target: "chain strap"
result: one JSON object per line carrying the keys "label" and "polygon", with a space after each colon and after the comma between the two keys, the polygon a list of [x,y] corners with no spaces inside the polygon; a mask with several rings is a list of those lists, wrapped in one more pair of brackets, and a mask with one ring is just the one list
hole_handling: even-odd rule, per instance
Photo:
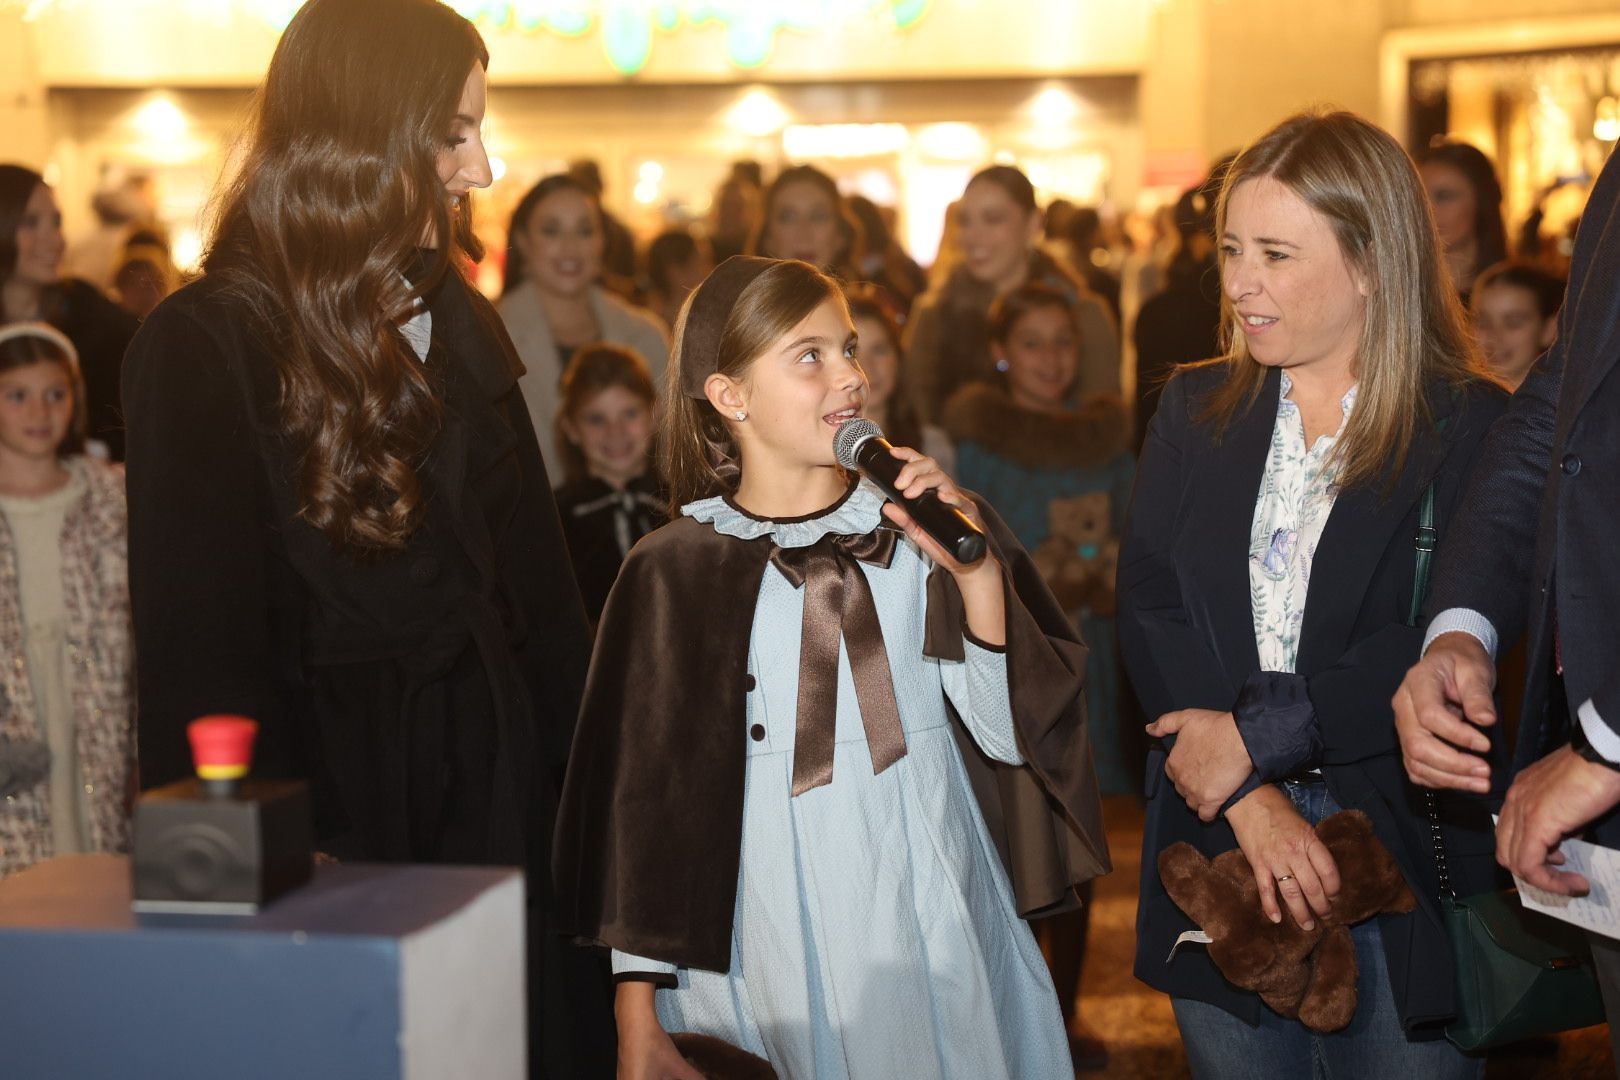
{"label": "chain strap", "polygon": [[[1436,522],[1435,492],[1432,482],[1425,491],[1420,508],[1419,523],[1415,538],[1415,566],[1414,587],[1408,622],[1410,626],[1418,626],[1427,596],[1433,553],[1438,542]],[[1423,791],[1441,896],[1455,899],[1455,893],[1451,884],[1445,846],[1440,822],[1438,793],[1431,788]]]}

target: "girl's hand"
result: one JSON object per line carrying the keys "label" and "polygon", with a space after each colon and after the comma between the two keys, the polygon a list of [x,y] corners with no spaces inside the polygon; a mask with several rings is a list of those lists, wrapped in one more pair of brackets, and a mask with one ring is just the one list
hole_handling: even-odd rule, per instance
{"label": "girl's hand", "polygon": [[1158,738],[1176,734],[1176,739],[1165,765],[1166,774],[1186,803],[1205,822],[1214,821],[1221,807],[1248,778],[1253,769],[1253,763],[1238,731],[1231,713],[1200,709],[1187,709],[1166,714],[1146,728],[1148,735]]}
{"label": "girl's hand", "polygon": [[706,1080],[703,1076],[689,1065],[658,1022],[652,1003],[655,986],[644,982],[623,982],[617,988],[615,1011],[618,1033],[617,1080]]}
{"label": "girl's hand", "polygon": [[1226,817],[1256,878],[1263,911],[1274,924],[1281,921],[1278,893],[1296,924],[1307,931],[1315,927],[1312,915],[1327,916],[1340,889],[1340,880],[1336,864],[1310,824],[1300,815],[1287,795],[1275,786],[1267,783],[1244,797],[1227,810]]}
{"label": "girl's hand", "polygon": [[[908,498],[915,498],[932,489],[941,502],[958,510],[983,532],[984,526],[976,504],[961,491],[934,460],[910,448],[894,447],[893,456],[906,463],[896,477],[895,488]],[[989,552],[978,562],[968,566],[959,563],[936,541],[918,526],[904,508],[891,501],[885,504],[883,513],[903,530],[936,564],[945,568],[960,581],[967,578],[993,577],[1000,582],[999,565]]]}

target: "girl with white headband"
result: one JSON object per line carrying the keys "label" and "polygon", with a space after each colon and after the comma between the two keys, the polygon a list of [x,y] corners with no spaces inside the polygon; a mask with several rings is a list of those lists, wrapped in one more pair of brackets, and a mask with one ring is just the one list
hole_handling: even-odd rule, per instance
{"label": "girl with white headband", "polygon": [[0,656],[16,659],[0,665],[0,878],[55,855],[120,850],[127,844],[126,800],[132,752],[132,673],[127,576],[125,495],[122,470],[83,453],[86,407],[76,351],[63,333],[44,323],[17,323],[0,328]]}

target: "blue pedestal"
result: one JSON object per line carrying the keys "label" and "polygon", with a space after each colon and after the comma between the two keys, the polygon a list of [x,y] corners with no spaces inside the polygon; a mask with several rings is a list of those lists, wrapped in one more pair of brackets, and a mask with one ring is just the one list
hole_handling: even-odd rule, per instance
{"label": "blue pedestal", "polygon": [[135,916],[130,911],[129,865],[123,857],[95,855],[54,859],[0,882],[0,1075],[9,1080],[84,1078],[418,1080],[521,1077],[525,1070],[523,887],[519,873],[505,869],[368,865],[321,866],[310,884],[251,917]]}

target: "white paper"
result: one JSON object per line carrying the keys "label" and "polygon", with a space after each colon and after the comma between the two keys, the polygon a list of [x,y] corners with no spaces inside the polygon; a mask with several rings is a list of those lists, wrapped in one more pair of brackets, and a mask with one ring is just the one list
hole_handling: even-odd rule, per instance
{"label": "white paper", "polygon": [[1565,839],[1558,848],[1566,861],[1555,869],[1581,874],[1591,885],[1589,894],[1583,897],[1570,897],[1548,892],[1515,876],[1521,903],[1527,908],[1611,938],[1620,938],[1620,907],[1615,902],[1620,899],[1620,851],[1576,839]]}

